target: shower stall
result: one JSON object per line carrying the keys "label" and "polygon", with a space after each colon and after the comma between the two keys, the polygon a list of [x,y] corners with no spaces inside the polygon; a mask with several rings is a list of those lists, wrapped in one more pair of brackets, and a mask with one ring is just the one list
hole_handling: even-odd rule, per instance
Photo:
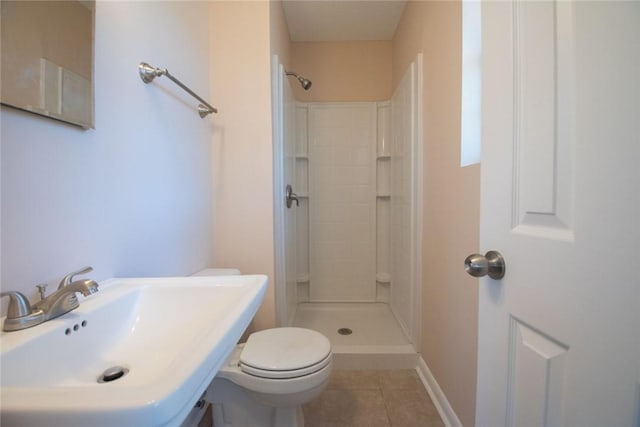
{"label": "shower stall", "polygon": [[420,266],[422,154],[421,145],[421,57],[417,56],[396,88],[391,100],[380,102],[303,103],[295,101],[284,70],[274,57],[274,110],[276,230],[276,300],[279,325],[317,329],[330,339],[338,363],[344,366],[414,367],[420,338]]}

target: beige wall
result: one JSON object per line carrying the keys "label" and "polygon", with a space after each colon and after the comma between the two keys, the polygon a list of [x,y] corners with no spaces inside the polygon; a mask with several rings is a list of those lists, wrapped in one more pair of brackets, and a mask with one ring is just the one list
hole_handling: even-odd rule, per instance
{"label": "beige wall", "polygon": [[218,267],[236,267],[246,274],[259,273],[269,275],[269,285],[264,302],[254,320],[254,327],[259,330],[275,325],[274,295],[273,192],[270,57],[270,6],[268,2],[215,1],[211,8],[211,100],[220,112],[210,120],[214,129],[213,144],[213,185],[214,189],[213,212],[213,253],[214,265]]}
{"label": "beige wall", "polygon": [[299,85],[294,84],[294,95],[297,100],[307,102],[376,101],[389,100],[392,94],[391,83],[392,45],[390,41],[355,41],[353,42],[296,42],[291,44],[291,70],[311,80],[313,84],[310,90],[304,91]]}
{"label": "beige wall", "polygon": [[275,327],[274,235],[273,220],[273,178],[271,98],[271,56],[276,53],[286,67],[290,60],[290,48],[289,35],[280,1],[217,1],[212,3],[211,17],[212,27],[211,38],[212,102],[220,111],[213,118],[213,176],[214,199],[213,262],[216,267],[236,267],[246,274],[268,274],[270,287],[252,325],[253,330]]}
{"label": "beige wall", "polygon": [[424,93],[423,97],[424,117],[424,198],[425,202],[423,247],[422,356],[464,426],[474,426],[475,408],[477,334],[477,280],[466,275],[462,266],[465,256],[479,250],[479,165],[460,168],[461,6],[459,2],[428,2],[410,1],[406,7],[393,41],[393,80],[395,85],[417,53],[424,52]]}
{"label": "beige wall", "polygon": [[270,0],[270,32],[271,54],[277,54],[280,61],[286,68],[290,66],[290,56],[291,44],[288,29],[286,22],[281,0]]}

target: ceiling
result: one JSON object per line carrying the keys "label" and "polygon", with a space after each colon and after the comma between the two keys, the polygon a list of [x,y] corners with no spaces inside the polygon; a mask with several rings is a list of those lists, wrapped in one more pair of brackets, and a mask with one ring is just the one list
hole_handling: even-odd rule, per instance
{"label": "ceiling", "polygon": [[359,0],[340,1],[328,0],[284,0],[282,4],[292,42],[325,41],[391,40],[406,4],[406,0],[377,1]]}

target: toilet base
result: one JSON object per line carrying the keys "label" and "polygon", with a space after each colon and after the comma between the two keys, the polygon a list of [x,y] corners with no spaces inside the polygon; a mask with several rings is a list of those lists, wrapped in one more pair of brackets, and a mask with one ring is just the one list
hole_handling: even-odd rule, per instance
{"label": "toilet base", "polygon": [[219,427],[304,427],[304,418],[301,406],[282,406],[274,407],[261,404],[247,394],[244,389],[230,381],[222,378],[215,378],[208,389],[205,399],[212,404],[214,426]]}

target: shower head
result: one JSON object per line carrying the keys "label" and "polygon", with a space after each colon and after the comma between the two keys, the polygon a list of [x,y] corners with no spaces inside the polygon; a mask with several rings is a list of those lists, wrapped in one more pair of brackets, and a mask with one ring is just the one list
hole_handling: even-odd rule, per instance
{"label": "shower head", "polygon": [[294,72],[287,72],[287,71],[284,73],[288,76],[294,76],[300,83],[304,90],[308,90],[312,86],[312,82],[309,80],[301,76]]}
{"label": "shower head", "polygon": [[299,76],[297,77],[302,86],[304,90],[309,90],[312,85],[312,82],[309,80],[305,78]]}

